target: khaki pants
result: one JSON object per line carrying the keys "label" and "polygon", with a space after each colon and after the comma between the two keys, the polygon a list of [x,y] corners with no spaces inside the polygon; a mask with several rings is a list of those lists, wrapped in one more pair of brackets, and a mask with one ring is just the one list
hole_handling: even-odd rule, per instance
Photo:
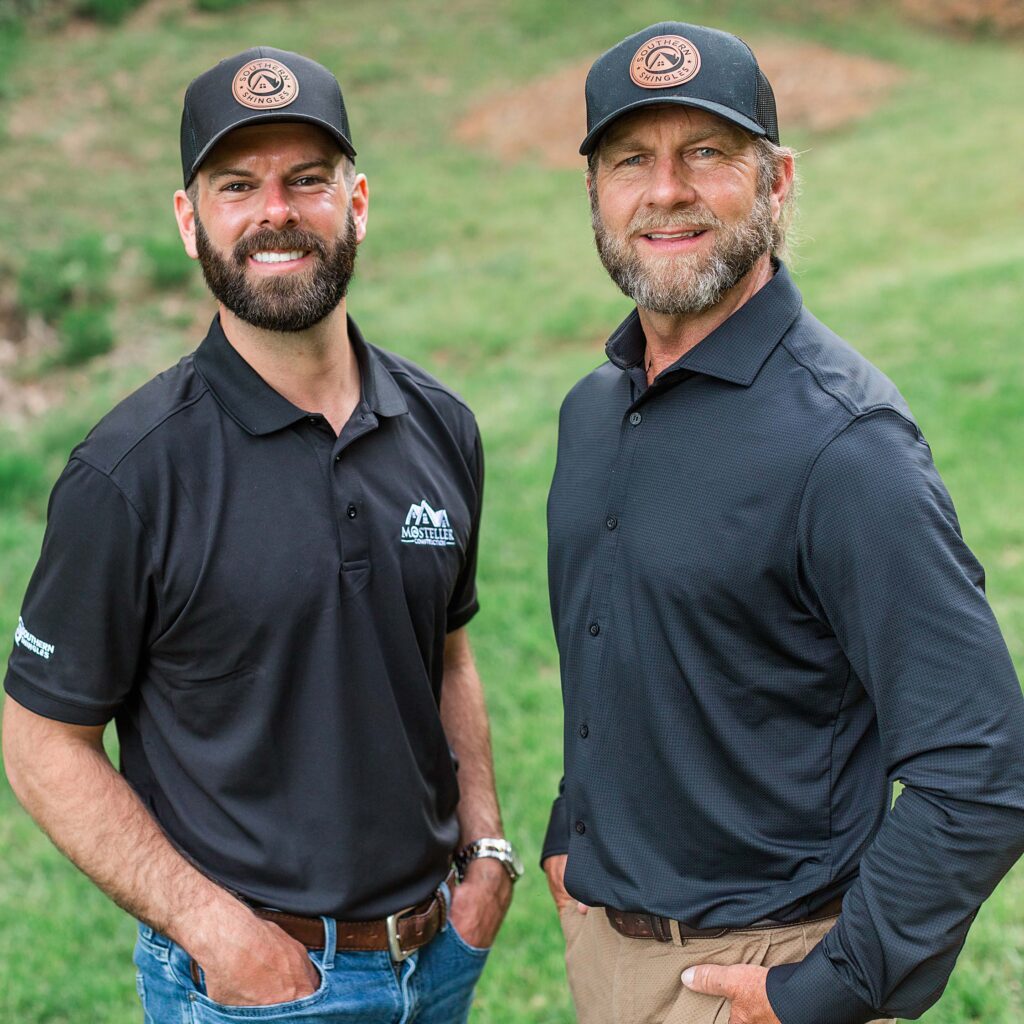
{"label": "khaki pants", "polygon": [[[737,931],[719,938],[687,939],[684,945],[676,935],[670,943],[621,936],[610,925],[602,907],[581,916],[574,901],[559,914],[566,941],[567,975],[580,1024],[728,1024],[730,1012],[729,1002],[721,998],[692,992],[680,983],[680,975],[687,967],[699,964],[755,964],[768,967],[802,960],[835,923],[836,917],[769,930]],[[873,1024],[896,1024],[879,1020]]]}

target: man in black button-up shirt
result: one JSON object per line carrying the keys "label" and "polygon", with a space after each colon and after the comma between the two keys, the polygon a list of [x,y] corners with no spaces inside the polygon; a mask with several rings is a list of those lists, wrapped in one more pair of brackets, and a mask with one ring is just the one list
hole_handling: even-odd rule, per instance
{"label": "man in black button-up shirt", "polygon": [[[779,257],[793,174],[792,152],[779,147],[771,91],[749,50],[734,36],[668,22],[629,38],[596,61],[587,82],[589,189],[598,248],[608,272],[638,306],[607,342],[608,360],[572,389],[561,410],[557,463],[548,504],[550,589],[565,704],[565,774],[542,854],[569,943],[569,979],[583,1024],[618,1020],[725,1021],[759,1024],[862,1024],[872,1018],[918,1015],[939,997],[977,908],[1024,849],[1024,702],[1009,656],[985,597],[983,570],[964,543],[955,513],[918,426],[894,385],[811,315]],[[905,787],[890,811],[893,782]]]}

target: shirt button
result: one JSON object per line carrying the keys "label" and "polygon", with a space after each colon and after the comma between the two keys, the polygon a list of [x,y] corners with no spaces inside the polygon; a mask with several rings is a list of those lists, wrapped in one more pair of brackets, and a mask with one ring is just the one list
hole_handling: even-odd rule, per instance
{"label": "shirt button", "polygon": [[606,525],[609,530],[613,530],[617,527],[618,523],[617,517],[613,515],[609,515],[606,520]]}
{"label": "shirt button", "polygon": [[339,454],[335,455],[334,460],[336,462],[340,462],[342,457],[340,452]]}
{"label": "shirt button", "polygon": [[575,830],[577,834],[582,835],[586,832],[586,827],[583,821],[579,820],[575,824]]}
{"label": "shirt button", "polygon": [[590,635],[594,636],[598,636],[600,632],[600,625],[595,622],[590,624],[589,629]]}
{"label": "shirt button", "polygon": [[308,422],[315,425],[319,422],[319,418],[315,415],[310,415],[308,418]]}
{"label": "shirt button", "polygon": [[631,425],[635,426],[639,425],[642,421],[642,416],[640,412],[635,411],[629,415],[629,421]]}
{"label": "shirt button", "polygon": [[346,509],[346,513],[349,519],[353,519],[357,517],[358,513],[357,505],[353,504],[349,504]]}
{"label": "shirt button", "polygon": [[588,724],[584,723],[579,726],[579,733],[580,737],[585,739],[589,734]]}

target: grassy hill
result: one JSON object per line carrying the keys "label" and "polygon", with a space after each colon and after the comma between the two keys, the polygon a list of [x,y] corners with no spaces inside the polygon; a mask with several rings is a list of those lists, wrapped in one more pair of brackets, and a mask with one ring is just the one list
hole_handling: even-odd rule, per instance
{"label": "grassy hill", "polygon": [[[491,707],[497,768],[507,827],[533,867],[560,770],[560,696],[545,584],[544,501],[552,467],[558,404],[573,382],[603,359],[603,338],[629,308],[595,260],[580,169],[552,169],[525,142],[518,158],[496,158],[456,140],[456,124],[475,104],[594,56],[626,34],[669,15],[707,21],[757,40],[806,41],[889,62],[904,71],[882,107],[827,133],[781,131],[800,150],[804,185],[796,275],[810,307],[897,381],[928,436],[972,547],[987,568],[989,594],[1019,669],[1024,665],[1024,472],[1024,355],[1021,350],[1024,186],[1019,121],[1024,69],[1019,45],[936,35],[898,20],[884,4],[693,0],[682,15],[662,3],[430,0],[296,0],[204,14],[177,0],[152,0],[114,29],[73,21],[58,29],[28,28],[15,49],[4,45],[0,103],[0,333],[18,340],[0,352],[0,532],[0,623],[12,630],[44,526],[46,496],[71,447],[113,402],[197,343],[214,308],[196,272],[179,260],[169,197],[179,182],[177,136],[182,90],[193,76],[223,56],[259,42],[305,52],[337,71],[345,92],[361,168],[371,180],[371,217],[349,305],[368,338],[420,362],[462,393],[478,413],[487,451],[488,477],[480,581],[483,610],[471,628]],[[2,786],[0,797],[0,1022],[117,1024],[138,1019],[130,957],[133,925],[50,847]],[[541,873],[533,868],[524,880],[479,992],[475,1021],[562,1024],[573,1019],[564,985],[559,931]],[[924,1019],[930,1024],[1015,1024],[1024,1018],[1024,869],[1019,865],[982,910],[945,997]],[[110,354],[76,364],[61,347],[61,313],[23,318],[19,285],[33,265],[43,279],[71,275],[64,303],[105,310],[117,343]],[[64,257],[77,247],[88,253],[78,277]],[[101,264],[102,280],[83,283],[82,274]]]}

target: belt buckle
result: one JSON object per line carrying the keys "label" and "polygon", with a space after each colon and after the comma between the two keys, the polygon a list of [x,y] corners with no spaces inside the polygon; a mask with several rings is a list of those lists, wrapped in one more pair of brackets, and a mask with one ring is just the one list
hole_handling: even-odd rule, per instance
{"label": "belt buckle", "polygon": [[393,963],[401,963],[416,951],[412,950],[407,952],[402,949],[398,930],[398,921],[414,910],[416,906],[410,906],[387,916],[385,920],[389,952]]}

